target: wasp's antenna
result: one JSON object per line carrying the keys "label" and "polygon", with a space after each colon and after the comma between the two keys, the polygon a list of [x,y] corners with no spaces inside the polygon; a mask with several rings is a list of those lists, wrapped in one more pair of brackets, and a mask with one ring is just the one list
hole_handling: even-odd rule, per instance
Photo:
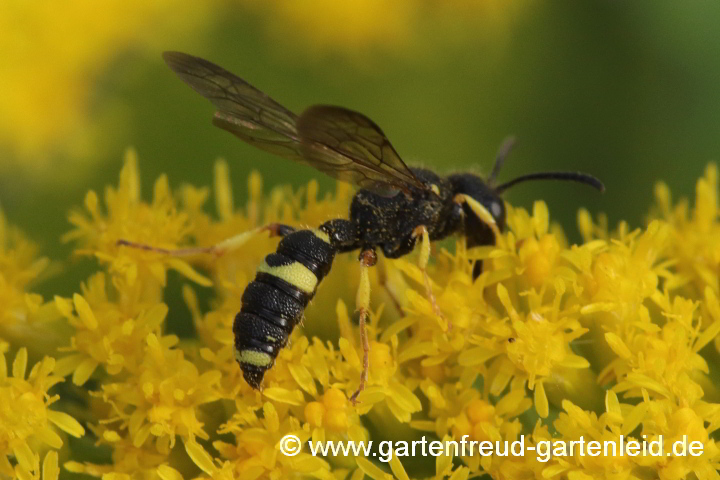
{"label": "wasp's antenna", "polygon": [[495,191],[499,194],[518,183],[531,180],[556,180],[571,181],[588,185],[602,192],[605,190],[604,184],[597,178],[589,174],[578,172],[540,172],[520,176],[512,180],[495,187]]}
{"label": "wasp's antenna", "polygon": [[487,180],[487,184],[492,186],[503,165],[506,158],[516,143],[516,137],[512,136],[508,136],[503,142],[497,153],[495,163],[491,172]]}

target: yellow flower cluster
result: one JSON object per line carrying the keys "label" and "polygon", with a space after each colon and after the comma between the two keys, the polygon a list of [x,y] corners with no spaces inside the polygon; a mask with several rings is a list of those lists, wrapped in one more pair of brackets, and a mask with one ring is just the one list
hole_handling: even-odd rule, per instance
{"label": "yellow flower cluster", "polygon": [[[28,287],[51,271],[49,259],[37,256],[37,246],[18,229],[8,224],[4,214],[0,209],[0,477],[8,478],[56,480],[59,474],[58,451],[66,442],[63,437],[65,433],[78,437],[84,435],[84,429],[72,416],[49,407],[60,399],[58,395],[49,391],[64,379],[54,372],[56,359],[45,354],[67,340],[67,331],[56,321],[60,318],[53,302],[44,302],[41,296],[27,291]],[[29,373],[27,367],[33,363]]]}
{"label": "yellow flower cluster", "polygon": [[[622,479],[644,478],[679,479],[692,475],[702,480],[719,479],[720,447],[715,439],[720,425],[720,391],[717,387],[720,322],[720,230],[716,166],[710,166],[698,182],[695,203],[672,203],[666,186],[656,187],[657,204],[646,227],[631,230],[624,222],[613,231],[581,209],[577,219],[583,243],[570,246],[559,227],[551,224],[547,206],[539,200],[530,211],[508,206],[507,228],[494,246],[467,249],[462,238],[436,246],[429,274],[439,308],[453,326],[437,315],[426,295],[423,275],[412,256],[393,261],[381,260],[371,272],[370,365],[368,385],[354,407],[348,398],[357,388],[362,368],[362,348],[353,314],[358,267],[354,255],[339,255],[288,347],[281,351],[260,392],[247,386],[233,355],[232,321],[240,306],[240,297],[263,257],[275,249],[278,241],[260,233],[239,249],[222,255],[202,254],[181,257],[117,244],[120,238],[174,251],[192,245],[207,246],[270,222],[315,227],[327,219],[346,216],[352,190],[340,183],[335,193],[320,197],[314,180],[298,192],[278,187],[265,196],[260,176],[250,175],[245,206],[236,209],[225,163],[216,164],[214,190],[186,185],[172,191],[165,176],[155,182],[151,201],[143,201],[135,154],[129,152],[117,187],[86,195],[84,208],[71,214],[72,231],[65,238],[78,244],[77,253],[94,257],[101,268],[70,298],[57,298],[47,304],[23,290],[44,263],[0,241],[0,298],[14,299],[10,310],[0,303],[0,337],[4,350],[17,349],[10,377],[0,377],[0,475],[54,480],[58,475],[57,451],[64,444],[55,427],[77,437],[84,433],[76,420],[47,406],[72,389],[86,393],[61,401],[70,413],[82,407],[93,441],[113,452],[105,462],[80,460],[88,457],[71,449],[63,468],[109,479],[251,478],[384,479],[424,478],[462,480],[488,474],[493,478]],[[306,449],[294,457],[281,454],[277,445],[289,433],[306,442],[434,439],[513,442],[526,435],[526,450],[546,441],[615,441],[664,439],[665,454],[678,438],[704,445],[700,456],[555,456],[542,463],[530,449],[522,456],[440,455],[429,464],[423,459],[394,455],[386,465],[360,455],[315,457]],[[40,361],[26,379],[27,351],[34,338],[6,334],[31,323],[32,312],[41,310],[66,340],[59,352]],[[182,303],[165,303],[168,269],[187,277]],[[168,333],[168,327],[189,311],[195,334],[185,339]],[[471,260],[482,260],[484,271],[473,283]],[[47,392],[65,376],[71,377],[60,394]],[[216,214],[205,211],[212,193]],[[4,356],[0,356],[0,376],[6,371]]]}
{"label": "yellow flower cluster", "polygon": [[[66,413],[49,409],[50,405],[60,399],[58,395],[50,395],[48,391],[64,379],[53,373],[55,365],[55,358],[47,357],[33,366],[27,377],[28,350],[22,347],[15,356],[9,373],[5,354],[0,353],[0,475],[11,478],[54,480],[58,478],[58,458],[57,449],[63,447],[64,441],[57,430],[80,438],[84,433],[83,427],[72,417]],[[40,468],[40,453],[44,453],[44,459]]]}
{"label": "yellow flower cluster", "polygon": [[49,258],[37,257],[38,248],[18,229],[8,224],[7,220],[2,210],[0,210],[0,353],[7,352],[9,347],[8,340],[22,344],[29,341],[28,337],[35,339],[40,330],[45,330],[45,322],[51,321],[56,313],[52,304],[45,303],[41,296],[27,291],[28,287],[48,274],[51,270]]}

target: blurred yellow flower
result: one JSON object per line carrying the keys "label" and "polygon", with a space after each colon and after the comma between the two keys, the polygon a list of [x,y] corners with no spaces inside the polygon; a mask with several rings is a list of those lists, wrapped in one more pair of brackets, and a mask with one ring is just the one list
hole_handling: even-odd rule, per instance
{"label": "blurred yellow flower", "polygon": [[[118,240],[145,242],[171,251],[189,246],[209,246],[237,233],[278,221],[302,227],[345,215],[352,191],[341,183],[334,194],[320,195],[314,180],[297,193],[281,186],[264,195],[260,175],[250,175],[248,203],[236,209],[225,162],[215,164],[215,216],[204,209],[211,190],[187,185],[173,190],[164,176],[157,180],[150,203],[140,196],[136,157],[129,153],[117,187],[107,187],[102,205],[96,193],[87,194],[84,211],[70,214],[73,229],[66,238],[78,242],[76,253],[96,257],[99,268],[71,298],[57,297],[48,305],[65,320],[64,347],[38,363],[26,380],[27,351],[17,351],[11,374],[0,379],[0,474],[55,480],[61,439],[50,424],[78,437],[84,430],[70,415],[46,408],[55,401],[72,413],[84,406],[83,416],[97,443],[113,450],[108,462],[80,461],[72,452],[64,469],[105,478],[139,477],[162,480],[255,478],[394,479],[424,478],[462,480],[488,474],[493,478],[553,478],[588,479],[657,477],[665,480],[718,478],[720,448],[715,438],[720,427],[720,395],[716,386],[717,353],[708,348],[720,334],[720,305],[713,252],[718,225],[716,168],[711,166],[698,184],[695,205],[671,206],[669,194],[658,186],[659,207],[646,227],[633,229],[623,222],[614,231],[582,210],[577,218],[584,243],[571,246],[541,200],[529,211],[508,206],[508,227],[493,246],[467,249],[461,237],[451,249],[439,249],[429,272],[439,308],[453,322],[450,330],[425,296],[424,278],[414,259],[382,260],[371,274],[373,294],[368,333],[372,351],[368,384],[355,407],[348,399],[358,386],[362,350],[351,306],[357,284],[357,259],[341,254],[299,327],[267,373],[261,393],[248,387],[234,358],[232,324],[243,291],[261,259],[276,248],[278,240],[259,233],[240,248],[220,256],[210,254],[175,257],[160,252],[118,246]],[[434,460],[434,469],[417,473],[418,462],[391,451],[384,466],[361,454],[314,456],[306,449],[294,457],[281,454],[278,442],[292,434],[302,442],[416,440],[423,436],[444,441],[515,441],[526,436],[524,456],[511,456],[445,452]],[[540,462],[537,449],[548,442],[655,440],[663,436],[665,454],[674,441],[686,439],[703,444],[701,456],[551,456]],[[184,305],[164,297],[167,270],[178,270],[190,283],[183,286]],[[8,272],[32,272],[33,257],[8,248],[0,251]],[[196,333],[184,339],[165,332],[182,309],[188,308]],[[85,398],[46,393],[67,374]],[[0,283],[0,295],[24,295],[26,283]],[[484,272],[473,282],[471,260],[483,260]],[[0,335],[8,350],[19,342]]]}
{"label": "blurred yellow flower", "polygon": [[268,4],[265,8],[270,8],[275,21],[269,24],[274,28],[273,34],[281,38],[289,32],[298,32],[302,34],[299,38],[313,50],[319,53],[330,52],[353,56],[365,56],[371,48],[395,49],[407,46],[418,18],[418,2],[411,0],[401,0],[393,2],[384,2],[380,0],[351,0],[340,2],[329,0],[321,0],[313,3],[293,2],[283,2]]}
{"label": "blurred yellow flower", "polygon": [[[207,22],[212,10],[207,2],[177,2],[165,0],[150,2],[135,0],[126,1],[112,0],[99,3],[87,0],[71,0],[60,3],[8,0],[3,2],[0,18],[0,49],[3,53],[3,65],[0,71],[0,90],[13,93],[0,96],[0,147],[10,155],[3,155],[3,161],[12,161],[12,167],[31,167],[36,173],[44,171],[50,154],[58,151],[70,158],[87,158],[96,146],[92,144],[103,127],[101,117],[109,112],[91,112],[95,82],[120,54],[134,48],[155,50],[167,41],[168,36],[178,36]],[[11,166],[0,163],[3,170]],[[53,168],[52,173],[58,176],[58,170]]]}
{"label": "blurred yellow flower", "polygon": [[[267,24],[271,34],[290,48],[294,48],[296,43],[303,46],[303,52],[320,57],[335,57],[348,58],[360,64],[367,63],[375,56],[385,59],[387,54],[422,57],[424,52],[417,52],[417,46],[428,49],[436,48],[434,43],[438,42],[443,44],[460,43],[470,37],[485,35],[492,36],[494,42],[501,42],[508,23],[522,7],[516,4],[459,0],[446,1],[400,0],[389,2],[378,0],[348,0],[341,2],[329,0],[321,0],[313,2],[265,2],[245,1],[247,5],[273,20]],[[287,41],[292,37],[292,44]]]}

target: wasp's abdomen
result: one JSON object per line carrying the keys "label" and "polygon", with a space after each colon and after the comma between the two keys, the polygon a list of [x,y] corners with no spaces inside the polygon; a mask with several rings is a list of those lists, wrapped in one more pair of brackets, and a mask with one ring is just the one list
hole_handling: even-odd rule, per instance
{"label": "wasp's abdomen", "polygon": [[330,270],[336,252],[327,233],[321,229],[295,231],[284,237],[275,253],[268,255],[258,269],[255,280],[248,285],[242,297],[242,308],[234,320],[233,331],[235,338],[235,354],[243,372],[244,379],[254,388],[259,388],[265,373],[273,365],[278,353],[287,343],[288,338],[294,328],[302,319],[304,310],[315,293],[317,286]]}

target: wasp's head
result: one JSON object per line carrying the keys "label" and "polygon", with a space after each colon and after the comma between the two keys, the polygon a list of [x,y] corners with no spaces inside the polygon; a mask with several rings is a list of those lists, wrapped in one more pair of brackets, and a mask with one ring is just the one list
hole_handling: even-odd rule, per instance
{"label": "wasp's head", "polygon": [[[473,174],[466,173],[448,176],[453,189],[453,195],[464,194],[479,202],[494,218],[498,228],[502,231],[505,227],[506,215],[505,205],[498,193],[481,178]],[[467,247],[495,244],[494,234],[491,228],[475,214],[467,204],[463,204],[464,216],[464,234],[467,240]]]}
{"label": "wasp's head", "polygon": [[[506,211],[504,202],[500,196],[506,189],[516,184],[530,180],[560,180],[571,181],[588,185],[593,187],[600,191],[604,191],[604,185],[596,178],[591,175],[578,172],[542,172],[523,175],[500,185],[495,185],[494,177],[501,162],[496,162],[496,166],[487,181],[473,174],[461,174],[451,175],[448,179],[452,186],[454,195],[461,194],[467,195],[479,203],[492,215],[500,232],[505,228],[506,220]],[[464,233],[468,247],[471,247],[494,244],[496,240],[493,231],[488,224],[478,217],[468,204],[464,203],[462,208],[464,212]],[[477,278],[482,270],[482,263],[477,261],[473,270],[473,278]]]}
{"label": "wasp's head", "polygon": [[[555,180],[570,181],[588,185],[600,191],[604,191],[604,186],[600,180],[591,175],[579,172],[540,172],[523,175],[497,186],[495,180],[506,157],[514,142],[514,138],[509,138],[504,142],[499,151],[492,171],[486,180],[472,174],[461,174],[451,175],[448,179],[452,186],[454,195],[463,194],[472,198],[483,206],[492,215],[500,232],[505,228],[506,220],[506,212],[504,203],[500,196],[505,190],[519,183],[531,180]],[[462,207],[464,212],[464,231],[468,247],[494,244],[496,240],[493,231],[488,224],[480,219],[465,202]],[[477,261],[473,269],[473,278],[477,278],[482,270],[482,262]]]}

